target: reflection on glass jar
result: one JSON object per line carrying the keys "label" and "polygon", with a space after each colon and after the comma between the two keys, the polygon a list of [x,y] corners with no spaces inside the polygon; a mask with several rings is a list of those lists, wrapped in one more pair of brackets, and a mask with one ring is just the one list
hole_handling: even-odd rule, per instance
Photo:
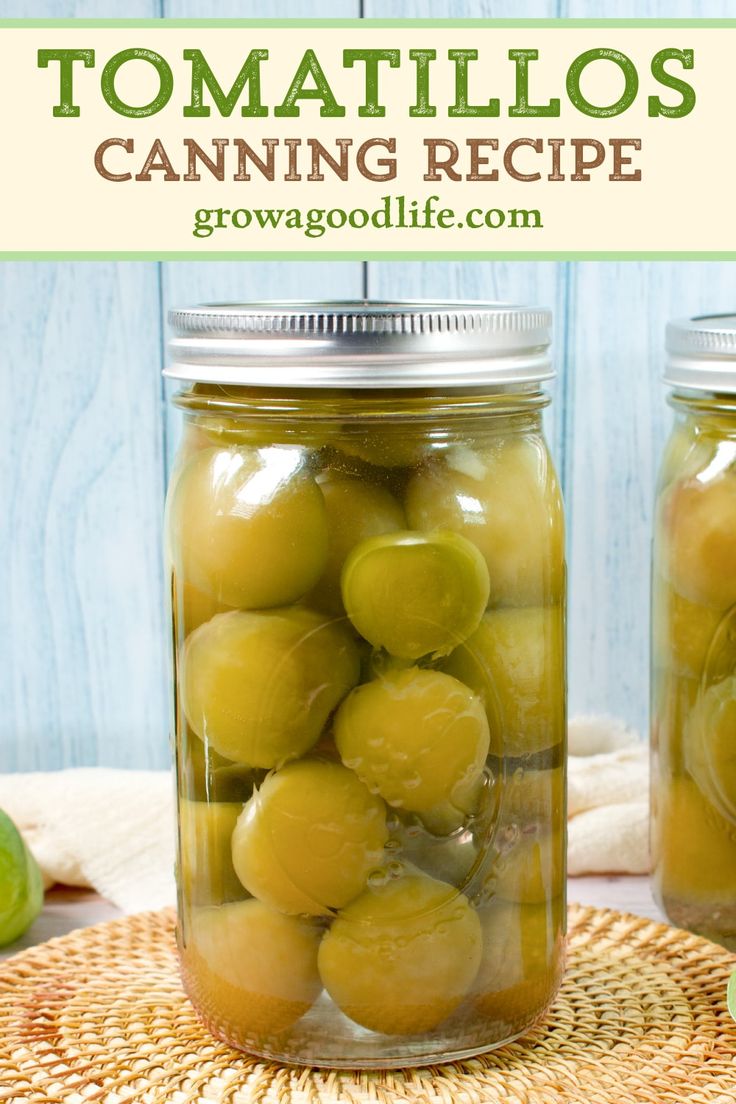
{"label": "reflection on glass jar", "polygon": [[699,318],[668,327],[668,380],[674,388],[675,423],[660,472],[655,519],[652,618],[652,841],[655,893],[672,921],[736,949],[736,317]]}
{"label": "reflection on glass jar", "polygon": [[[528,1030],[553,1002],[563,969],[565,777],[564,523],[558,483],[541,430],[550,325],[545,312],[493,305],[350,305],[210,308],[177,314],[171,374],[186,381],[175,402],[184,412],[184,433],[168,496],[166,542],[174,627],[175,739],[179,801],[179,940],[185,986],[212,1033],[247,1051],[292,1062],[332,1066],[396,1066],[443,1061],[488,1050]],[[213,336],[228,337],[233,363],[223,360]],[[290,346],[300,336],[298,360]]]}

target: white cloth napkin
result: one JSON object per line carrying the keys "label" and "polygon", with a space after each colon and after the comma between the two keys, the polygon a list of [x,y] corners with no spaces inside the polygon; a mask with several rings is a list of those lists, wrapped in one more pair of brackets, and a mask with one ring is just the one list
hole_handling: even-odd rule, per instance
{"label": "white cloth napkin", "polygon": [[[47,773],[0,775],[0,805],[16,823],[41,866],[47,885],[55,883],[91,887],[126,913],[161,907],[175,902],[173,785],[168,772],[86,768]],[[648,869],[647,748],[620,722],[610,718],[581,717],[570,722],[569,797],[569,873],[645,873]]]}
{"label": "white cloth napkin", "polygon": [[0,775],[0,807],[13,819],[40,865],[47,886],[54,883],[93,888],[127,914],[174,904],[174,786],[169,771],[133,771],[82,767],[55,772]]}
{"label": "white cloth napkin", "polygon": [[644,874],[650,870],[648,835],[649,831],[649,754],[647,745],[620,721],[607,717],[579,717],[569,721],[568,794],[568,874],[617,873]]}

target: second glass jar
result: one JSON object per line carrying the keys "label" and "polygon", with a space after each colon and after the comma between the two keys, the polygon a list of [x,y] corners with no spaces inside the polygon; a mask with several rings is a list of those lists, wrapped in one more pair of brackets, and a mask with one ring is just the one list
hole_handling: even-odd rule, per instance
{"label": "second glass jar", "polygon": [[652,845],[655,893],[666,914],[675,923],[736,949],[736,316],[714,316],[672,323],[668,330],[668,379],[676,418],[661,466],[656,509],[652,587]]}
{"label": "second glass jar", "polygon": [[286,1061],[331,1066],[393,1066],[455,1059],[499,1045],[527,1030],[552,1002],[562,973],[565,912],[565,600],[564,523],[558,483],[542,431],[549,320],[544,312],[487,305],[352,304],[278,307],[258,304],[178,312],[172,374],[187,381],[176,399],[186,420],[167,505],[167,557],[171,575],[175,670],[175,731],[179,810],[179,937],[185,986],[212,1032],[249,1052]]}

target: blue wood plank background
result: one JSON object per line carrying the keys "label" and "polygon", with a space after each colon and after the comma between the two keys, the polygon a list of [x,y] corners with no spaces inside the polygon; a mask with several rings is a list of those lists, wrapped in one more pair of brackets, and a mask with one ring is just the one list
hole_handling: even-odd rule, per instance
{"label": "blue wood plank background", "polygon": [[[617,714],[644,731],[646,725],[649,544],[653,481],[668,418],[660,375],[663,324],[674,314],[735,309],[736,267],[732,264],[635,263],[240,263],[218,264],[7,263],[0,265],[2,359],[0,363],[0,619],[0,770],[50,769],[70,765],[165,766],[169,756],[160,529],[165,483],[177,431],[160,378],[165,313],[169,306],[222,299],[359,296],[459,296],[543,303],[555,308],[558,379],[548,428],[564,485],[569,520],[571,709]],[[224,0],[37,1],[32,5],[0,1],[1,17],[240,16],[504,17],[723,16],[734,14],[728,1],[620,0],[614,5],[593,0],[392,0],[243,2]]]}

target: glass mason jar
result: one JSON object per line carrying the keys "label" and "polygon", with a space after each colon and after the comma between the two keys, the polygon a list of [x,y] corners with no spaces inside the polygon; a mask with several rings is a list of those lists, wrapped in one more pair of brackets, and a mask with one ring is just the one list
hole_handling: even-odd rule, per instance
{"label": "glass mason jar", "polygon": [[256,1055],[310,1065],[385,1067],[447,1060],[488,1050],[526,1031],[550,1005],[561,979],[565,917],[565,587],[563,516],[559,487],[542,431],[543,381],[550,377],[548,312],[489,304],[341,303],[201,307],[172,313],[171,376],[185,382],[175,401],[184,414],[184,432],[167,503],[167,552],[173,611],[176,761],[179,805],[179,944],[186,991],[213,1034]]}
{"label": "glass mason jar", "polygon": [[652,662],[652,841],[655,895],[672,922],[736,949],[736,316],[713,316],[672,323],[667,332],[668,362],[665,380],[673,389],[674,425],[662,462],[657,495],[653,555]]}

